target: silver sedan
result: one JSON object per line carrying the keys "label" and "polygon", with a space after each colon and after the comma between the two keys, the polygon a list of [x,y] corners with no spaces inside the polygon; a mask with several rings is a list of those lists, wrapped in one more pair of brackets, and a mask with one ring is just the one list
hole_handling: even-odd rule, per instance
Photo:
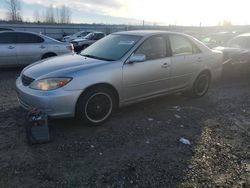
{"label": "silver sedan", "polygon": [[24,69],[16,82],[17,92],[20,103],[24,108],[29,109],[35,107],[45,111],[50,117],[77,117],[85,123],[93,125],[97,125],[101,124],[109,118],[113,111],[119,107],[154,97],[177,92],[186,92],[193,97],[202,97],[207,91],[211,81],[220,77],[222,68],[222,53],[217,51],[211,50],[193,37],[179,33],[158,31],[130,31],[128,32],[121,32],[112,34],[98,41],[83,51],[78,55],[68,55],[41,61],[31,65]]}
{"label": "silver sedan", "polygon": [[31,32],[7,31],[2,31],[0,34],[0,67],[7,66],[15,66],[20,65],[18,66],[30,64],[39,60],[54,56],[65,54],[73,53],[73,48],[72,44],[67,43],[63,43],[43,35],[36,34]]}

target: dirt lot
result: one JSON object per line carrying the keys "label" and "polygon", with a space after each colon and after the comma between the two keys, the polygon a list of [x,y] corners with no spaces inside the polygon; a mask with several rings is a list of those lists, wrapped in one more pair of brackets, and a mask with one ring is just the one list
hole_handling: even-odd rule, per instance
{"label": "dirt lot", "polygon": [[[104,126],[92,128],[84,126],[72,119],[56,120],[50,122],[54,139],[51,143],[40,145],[30,146],[26,145],[24,126],[26,113],[19,108],[15,95],[15,79],[21,70],[0,70],[0,187],[141,187],[250,187],[250,177],[250,77],[230,78],[226,77],[210,89],[207,95],[199,99],[191,99],[181,96],[168,96],[133,105],[122,109],[116,114]],[[188,139],[192,145],[184,145],[178,140],[182,137]]]}

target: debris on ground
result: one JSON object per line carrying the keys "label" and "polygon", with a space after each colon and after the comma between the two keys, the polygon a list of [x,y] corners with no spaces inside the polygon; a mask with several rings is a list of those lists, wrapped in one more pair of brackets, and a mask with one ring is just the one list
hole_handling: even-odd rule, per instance
{"label": "debris on ground", "polygon": [[182,138],[180,138],[179,141],[183,144],[187,145],[191,145],[191,143],[188,139]]}
{"label": "debris on ground", "polygon": [[[0,75],[0,187],[16,187],[20,188],[33,187],[154,187],[219,187],[248,188],[250,181],[250,151],[249,147],[250,139],[249,133],[250,127],[250,90],[249,77],[245,78],[221,80],[216,86],[212,86],[206,95],[198,99],[192,99],[179,95],[167,96],[132,105],[119,110],[113,117],[102,126],[98,127],[88,127],[73,119],[51,120],[54,141],[44,145],[28,146],[26,143],[24,122],[26,113],[19,107],[15,91],[15,80],[21,70],[1,70]],[[179,141],[180,137],[189,141],[191,145],[185,145]],[[175,113],[179,118],[175,117]]]}

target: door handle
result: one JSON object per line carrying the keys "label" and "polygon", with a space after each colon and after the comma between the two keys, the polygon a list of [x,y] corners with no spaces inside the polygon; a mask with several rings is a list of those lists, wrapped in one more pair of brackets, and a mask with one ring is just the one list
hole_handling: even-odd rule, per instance
{"label": "door handle", "polygon": [[10,46],[9,45],[8,49],[14,49],[16,47]]}
{"label": "door handle", "polygon": [[202,58],[200,56],[197,60],[197,62],[202,62]]}
{"label": "door handle", "polygon": [[46,47],[42,45],[41,44],[40,48],[43,49]]}
{"label": "door handle", "polygon": [[169,66],[169,64],[168,63],[164,63],[164,65],[163,63],[161,67],[164,68],[168,68]]}

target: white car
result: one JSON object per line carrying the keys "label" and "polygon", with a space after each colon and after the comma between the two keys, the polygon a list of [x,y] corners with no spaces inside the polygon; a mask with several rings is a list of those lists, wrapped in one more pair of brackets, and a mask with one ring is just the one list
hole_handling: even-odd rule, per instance
{"label": "white car", "polygon": [[69,54],[73,53],[73,45],[69,43],[64,43],[48,37],[46,36],[30,32],[12,31],[2,31],[0,34],[0,66],[3,67],[16,66],[20,66],[30,64],[39,60],[54,56],[65,54]]}

